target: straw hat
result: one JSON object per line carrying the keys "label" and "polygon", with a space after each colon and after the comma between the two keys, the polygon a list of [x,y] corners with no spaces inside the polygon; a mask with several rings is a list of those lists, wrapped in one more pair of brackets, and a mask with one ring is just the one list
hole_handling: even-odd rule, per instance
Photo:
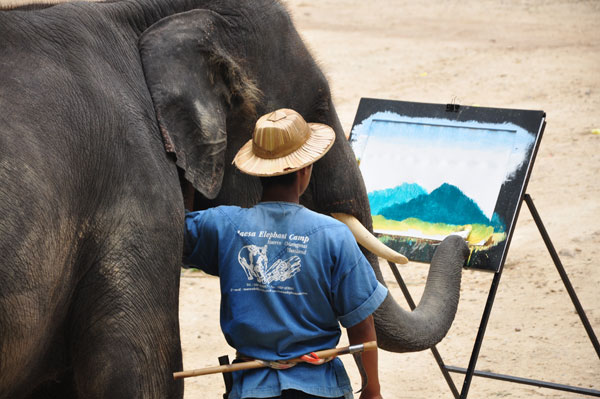
{"label": "straw hat", "polygon": [[321,158],[331,147],[335,140],[335,133],[332,128],[326,125],[317,123],[307,123],[298,112],[290,109],[280,109],[260,117],[256,123],[252,139],[243,146],[236,155],[233,161],[237,168],[247,174],[258,176],[276,176],[291,173],[311,164]]}

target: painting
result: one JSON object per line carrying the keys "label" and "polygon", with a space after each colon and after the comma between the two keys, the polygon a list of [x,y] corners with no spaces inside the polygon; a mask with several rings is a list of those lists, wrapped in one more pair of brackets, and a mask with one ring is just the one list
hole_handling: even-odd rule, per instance
{"label": "painting", "polygon": [[349,137],[364,179],[370,203],[374,230],[379,239],[413,261],[429,263],[437,244],[450,234],[459,235],[467,241],[471,254],[465,266],[497,272],[503,263],[545,123],[544,111],[512,110],[450,104],[430,104],[374,99],[362,99]]}

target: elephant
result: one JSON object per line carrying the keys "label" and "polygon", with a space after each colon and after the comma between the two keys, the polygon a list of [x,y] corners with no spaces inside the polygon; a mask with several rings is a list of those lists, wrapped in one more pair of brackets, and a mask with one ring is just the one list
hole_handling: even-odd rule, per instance
{"label": "elephant", "polygon": [[[278,108],[295,108],[307,121],[329,124],[336,131],[336,141],[329,153],[315,164],[311,184],[302,200],[304,205],[319,212],[350,215],[355,229],[372,232],[370,210],[363,180],[334,108],[328,82],[303,43],[285,7],[275,0],[125,0],[117,1],[26,5],[0,11],[0,360],[0,398],[182,398],[184,385],[171,376],[182,367],[178,312],[178,297],[185,209],[200,209],[221,204],[253,205],[260,199],[261,180],[240,173],[230,164],[234,154],[251,135],[256,116]],[[441,243],[432,263],[424,295],[415,312],[405,311],[389,296],[374,315],[380,348],[398,352],[422,350],[438,342],[446,333],[456,313],[462,265],[468,252],[463,241],[453,236]],[[371,235],[362,248],[381,282],[377,254],[387,255]]]}

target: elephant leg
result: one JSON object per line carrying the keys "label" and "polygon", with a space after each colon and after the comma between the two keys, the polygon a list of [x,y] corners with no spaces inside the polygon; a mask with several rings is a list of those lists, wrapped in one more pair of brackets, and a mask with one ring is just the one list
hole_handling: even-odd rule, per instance
{"label": "elephant leg", "polygon": [[152,399],[179,398],[183,397],[183,383],[173,380],[172,373],[182,368],[181,349],[179,336],[178,303],[181,241],[180,230],[174,225],[167,229],[154,228],[143,230],[113,232],[103,247],[111,249],[107,252],[101,251],[100,261],[93,265],[79,285],[74,302],[70,327],[72,363],[75,385],[79,398],[148,398]]}
{"label": "elephant leg", "polygon": [[[0,398],[13,398],[30,397],[40,381],[54,378],[64,370],[68,368],[64,341],[59,338],[62,331],[61,323],[65,316],[67,305],[60,307],[70,296],[69,285],[71,277],[60,265],[65,263],[65,258],[60,251],[54,248],[50,239],[39,235],[37,242],[44,252],[26,247],[21,253],[21,247],[14,245],[8,253],[4,252],[0,264]],[[29,226],[21,224],[23,231],[31,231]],[[40,394],[40,397],[51,398],[54,396]],[[49,236],[48,231],[54,232],[51,228],[44,231]]]}

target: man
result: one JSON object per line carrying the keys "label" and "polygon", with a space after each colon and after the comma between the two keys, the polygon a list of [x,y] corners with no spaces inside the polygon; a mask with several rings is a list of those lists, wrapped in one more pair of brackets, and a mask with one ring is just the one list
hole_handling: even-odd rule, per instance
{"label": "man", "polygon": [[[346,226],[332,218],[310,211],[299,204],[299,199],[309,184],[313,164],[332,147],[336,135],[329,126],[305,122],[297,112],[289,109],[282,109],[263,116],[257,121],[252,140],[242,147],[234,159],[235,166],[244,173],[261,177],[263,192],[261,202],[250,209],[226,206],[186,214],[184,262],[220,277],[221,295],[221,327],[227,341],[244,358],[260,359],[273,362],[274,367],[234,372],[233,387],[228,399],[249,398],[352,398],[352,388],[339,358],[317,364],[302,363],[287,369],[284,361],[315,351],[335,347],[341,335],[339,324],[347,328],[350,345],[376,340],[372,314],[386,297],[387,291],[376,279],[372,270]],[[377,368],[377,350],[363,353],[363,361],[369,382],[361,394],[360,399],[381,399]]]}

